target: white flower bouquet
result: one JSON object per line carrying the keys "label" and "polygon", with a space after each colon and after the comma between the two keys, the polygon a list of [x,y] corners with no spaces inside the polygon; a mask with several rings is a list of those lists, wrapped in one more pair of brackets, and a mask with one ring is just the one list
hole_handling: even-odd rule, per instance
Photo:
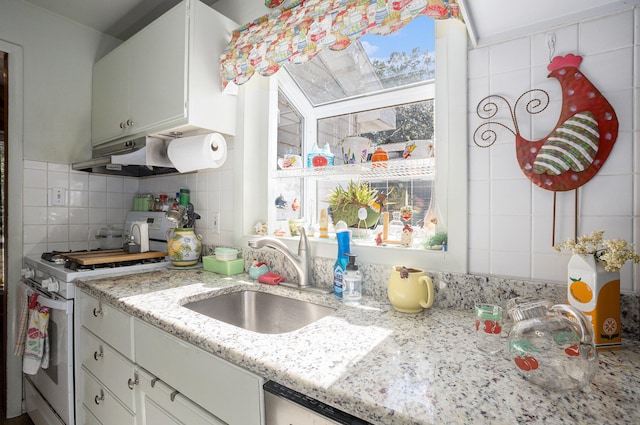
{"label": "white flower bouquet", "polygon": [[640,257],[634,250],[634,244],[621,239],[603,240],[604,234],[604,230],[598,230],[589,235],[580,236],[577,240],[569,239],[553,246],[557,251],[570,250],[573,254],[584,255],[594,255],[595,259],[602,262],[606,271],[611,272],[616,272],[620,270],[626,261],[630,260],[637,264],[640,263]]}

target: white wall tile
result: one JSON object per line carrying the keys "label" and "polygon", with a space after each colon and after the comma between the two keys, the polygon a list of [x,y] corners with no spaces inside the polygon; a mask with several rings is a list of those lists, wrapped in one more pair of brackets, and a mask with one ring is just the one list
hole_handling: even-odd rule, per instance
{"label": "white wall tile", "polygon": [[42,188],[46,189],[47,185],[47,173],[45,170],[35,169],[29,169],[25,168],[23,174],[24,178],[23,185],[26,188]]}
{"label": "white wall tile", "polygon": [[484,180],[480,181],[469,181],[468,186],[468,204],[469,214],[473,216],[476,215],[489,215],[491,210],[490,206],[491,184],[488,180]]}
{"label": "white wall tile", "polygon": [[60,188],[69,189],[69,173],[67,172],[53,171],[49,170],[47,174],[47,188]]}
{"label": "white wall tile", "polygon": [[524,179],[518,180],[492,180],[491,185],[490,209],[492,213],[497,212],[508,215],[523,215],[530,216],[531,212],[531,195],[532,185],[528,180]]}
{"label": "white wall tile", "polygon": [[102,191],[89,191],[89,206],[92,208],[107,208],[107,197],[106,192]]}
{"label": "white wall tile", "polygon": [[625,12],[584,22],[579,25],[579,43],[581,54],[590,55],[609,51],[614,49],[631,46],[634,42],[633,25],[633,14]]}
{"label": "white wall tile", "polygon": [[489,250],[490,232],[490,219],[489,215],[471,215],[469,219],[469,224],[468,247],[471,250]]}
{"label": "white wall tile", "polygon": [[530,40],[527,36],[495,45],[490,47],[489,56],[490,70],[491,74],[507,72],[518,70],[527,69],[530,67]]}
{"label": "white wall tile", "polygon": [[47,163],[47,169],[50,171],[58,172],[67,173],[70,171],[70,166],[69,164],[57,163]]}
{"label": "white wall tile", "polygon": [[524,252],[493,250],[492,248],[490,260],[490,266],[491,274],[499,276],[512,277],[527,276],[531,275],[531,261],[529,253]]}
{"label": "white wall tile", "polygon": [[[108,208],[116,208],[121,209],[125,208],[123,200],[123,195],[121,191],[117,192],[108,192],[105,194],[106,206]],[[129,205],[127,203],[126,208],[129,208]]]}
{"label": "white wall tile", "polygon": [[516,216],[502,215],[495,213],[491,215],[490,228],[490,248],[492,252],[508,250],[510,251],[529,252],[531,244],[531,220],[529,216]]}
{"label": "white wall tile", "polygon": [[537,280],[546,281],[555,281],[557,280],[567,273],[567,265],[569,256],[562,255],[558,253],[542,254],[534,253],[532,256],[532,278]]}
{"label": "white wall tile", "polygon": [[24,160],[23,165],[24,163],[24,168],[29,169],[34,169],[47,170],[47,162],[28,160]]}
{"label": "white wall tile", "polygon": [[579,68],[582,72],[601,93],[607,97],[607,93],[623,90],[627,90],[631,88],[633,80],[633,47],[627,47],[623,49],[613,50],[606,52],[583,57],[583,61]]}
{"label": "white wall tile", "polygon": [[469,249],[468,263],[469,273],[474,274],[488,275],[491,273],[490,266],[490,252],[487,250],[483,250]]}
{"label": "white wall tile", "polygon": [[24,244],[42,244],[47,242],[47,225],[24,225]]}
{"label": "white wall tile", "polygon": [[516,152],[515,141],[513,138],[509,143],[498,144],[498,142],[489,148],[490,156],[490,177],[493,179],[517,179],[526,178],[523,173],[519,165]]}
{"label": "white wall tile", "polygon": [[69,208],[69,223],[72,225],[86,225],[89,221],[89,208]]}
{"label": "white wall tile", "polygon": [[71,207],[89,207],[89,196],[90,192],[86,191],[78,191],[72,190],[68,192],[68,201],[69,199],[68,205]]}
{"label": "white wall tile", "polygon": [[69,190],[88,191],[89,189],[89,174],[84,172],[71,172],[69,176]]}
{"label": "white wall tile", "polygon": [[23,193],[23,203],[25,207],[42,206],[47,206],[47,202],[48,198],[46,189],[24,188]]}
{"label": "white wall tile", "polygon": [[474,79],[480,77],[486,77],[489,73],[489,48],[485,47],[471,50],[468,55],[467,61],[468,73],[468,79]]}
{"label": "white wall tile", "polygon": [[24,209],[23,217],[23,221],[25,225],[42,225],[47,223],[47,207],[31,207]]}
{"label": "white wall tile", "polygon": [[47,214],[47,221],[49,225],[65,225],[69,223],[69,209],[64,207],[49,207]]}
{"label": "white wall tile", "polygon": [[122,193],[124,189],[124,181],[123,177],[119,177],[107,176],[106,183],[106,190],[107,192],[111,192]]}
{"label": "white wall tile", "polygon": [[106,176],[100,175],[90,174],[89,177],[89,190],[92,191],[97,191],[106,192]]}
{"label": "white wall tile", "polygon": [[632,196],[621,196],[621,194],[633,194],[633,178],[631,175],[605,176],[596,175],[593,179],[586,184],[581,192],[580,209],[580,213],[585,216],[626,216],[630,217],[633,213],[633,201]]}

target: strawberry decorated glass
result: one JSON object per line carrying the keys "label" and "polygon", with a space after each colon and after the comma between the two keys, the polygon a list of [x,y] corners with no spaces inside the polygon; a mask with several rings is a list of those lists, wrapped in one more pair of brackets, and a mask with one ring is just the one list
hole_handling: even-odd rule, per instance
{"label": "strawberry decorated glass", "polygon": [[494,354],[499,352],[503,349],[500,337],[502,329],[502,307],[492,304],[475,304],[475,311],[476,346],[481,351],[490,354]]}

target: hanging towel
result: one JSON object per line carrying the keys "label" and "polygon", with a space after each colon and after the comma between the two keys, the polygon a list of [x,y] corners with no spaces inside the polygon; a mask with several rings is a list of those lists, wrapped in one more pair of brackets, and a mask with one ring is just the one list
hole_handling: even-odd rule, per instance
{"label": "hanging towel", "polygon": [[22,285],[17,285],[17,297],[19,309],[19,313],[17,325],[17,336],[15,344],[14,353],[15,356],[22,356],[24,352],[25,343],[27,330],[29,313],[29,296],[28,289]]}
{"label": "hanging towel", "polygon": [[27,374],[33,375],[37,373],[40,366],[44,369],[48,368],[49,358],[48,325],[50,309],[37,303],[37,294],[31,297],[29,308],[29,319],[23,358],[23,372]]}

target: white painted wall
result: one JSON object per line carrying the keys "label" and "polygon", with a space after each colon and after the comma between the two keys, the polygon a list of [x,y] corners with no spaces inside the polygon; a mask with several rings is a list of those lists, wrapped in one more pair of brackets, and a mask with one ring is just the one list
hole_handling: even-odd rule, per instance
{"label": "white painted wall", "polygon": [[79,25],[20,0],[0,0],[0,39],[21,46],[24,50],[24,155],[25,159],[65,163],[83,160],[90,157],[92,68],[95,61],[117,45],[119,41],[88,28]]}
{"label": "white painted wall", "polygon": [[[550,133],[556,125],[560,108],[561,93],[557,79],[546,79],[549,56],[545,32],[531,35],[471,50],[468,57],[469,95],[469,272],[474,273],[547,281],[565,282],[568,255],[561,255],[551,248],[553,199],[552,193],[530,183],[521,171],[516,161],[514,136],[508,134],[490,148],[482,149],[473,144],[472,137],[477,126],[482,122],[475,113],[478,102],[488,94],[500,94],[514,102],[520,94],[532,88],[540,88],[549,92],[552,103],[546,111],[530,120],[521,119],[523,136],[530,140],[541,139]],[[640,7],[635,9],[583,21],[552,29],[557,38],[555,55],[574,53],[584,56],[580,69],[612,104],[619,119],[619,135],[611,154],[599,173],[579,191],[579,236],[603,228],[606,238],[622,238],[640,245],[640,193],[638,175],[640,171],[640,119],[640,54]],[[573,236],[574,192],[558,193],[556,242]],[[627,264],[622,271],[622,290],[640,292],[638,266]]]}

